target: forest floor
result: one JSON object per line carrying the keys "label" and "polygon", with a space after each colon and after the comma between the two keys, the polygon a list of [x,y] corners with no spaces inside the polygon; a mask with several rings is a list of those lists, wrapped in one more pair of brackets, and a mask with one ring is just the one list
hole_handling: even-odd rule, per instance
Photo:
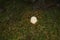
{"label": "forest floor", "polygon": [[[24,3],[16,2],[7,2],[5,6],[5,10],[0,12],[0,40],[60,40],[60,9],[57,8],[57,7],[49,9],[50,10],[32,10],[31,6],[27,4],[25,6]],[[36,16],[38,20],[39,21],[35,24],[34,25],[30,23],[30,19],[32,16]]]}

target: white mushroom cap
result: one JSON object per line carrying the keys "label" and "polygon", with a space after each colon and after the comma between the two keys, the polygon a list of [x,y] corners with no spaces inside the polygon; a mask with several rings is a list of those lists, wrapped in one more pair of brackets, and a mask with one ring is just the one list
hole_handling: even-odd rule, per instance
{"label": "white mushroom cap", "polygon": [[34,24],[37,22],[37,18],[34,16],[32,16],[30,20],[31,23]]}

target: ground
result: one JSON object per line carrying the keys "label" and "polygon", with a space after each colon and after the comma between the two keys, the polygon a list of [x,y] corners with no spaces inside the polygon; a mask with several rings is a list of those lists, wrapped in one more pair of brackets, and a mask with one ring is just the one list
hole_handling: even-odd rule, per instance
{"label": "ground", "polygon": [[[60,40],[60,9],[56,7],[45,10],[39,9],[41,10],[32,10],[31,6],[32,7],[33,6],[23,3],[21,5],[21,2],[15,1],[13,2],[7,2],[5,6],[5,10],[0,12],[0,40]],[[30,23],[30,17],[32,16],[36,16],[38,20],[38,22],[34,25]],[[25,4],[25,5],[24,6],[24,4]]]}

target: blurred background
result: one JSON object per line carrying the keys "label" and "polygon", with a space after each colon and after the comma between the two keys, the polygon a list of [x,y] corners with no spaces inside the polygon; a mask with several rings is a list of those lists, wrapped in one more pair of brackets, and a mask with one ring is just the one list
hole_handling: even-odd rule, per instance
{"label": "blurred background", "polygon": [[[0,0],[0,40],[60,40],[60,0]],[[34,25],[30,23],[30,19],[32,16],[36,16],[38,21],[35,25]]]}

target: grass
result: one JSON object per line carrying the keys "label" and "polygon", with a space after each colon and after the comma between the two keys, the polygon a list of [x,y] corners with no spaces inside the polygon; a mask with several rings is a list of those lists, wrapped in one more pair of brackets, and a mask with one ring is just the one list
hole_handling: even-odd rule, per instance
{"label": "grass", "polygon": [[[60,12],[58,8],[55,8],[47,10],[39,10],[33,11],[31,7],[32,6],[24,3],[22,3],[22,4],[17,1],[18,2],[15,1],[13,2],[7,2],[5,5],[6,10],[1,12],[0,13],[0,40],[60,40]],[[36,16],[38,18],[38,22],[34,25],[30,23],[30,17],[32,16]],[[24,6],[24,4],[25,4],[25,5]]]}

